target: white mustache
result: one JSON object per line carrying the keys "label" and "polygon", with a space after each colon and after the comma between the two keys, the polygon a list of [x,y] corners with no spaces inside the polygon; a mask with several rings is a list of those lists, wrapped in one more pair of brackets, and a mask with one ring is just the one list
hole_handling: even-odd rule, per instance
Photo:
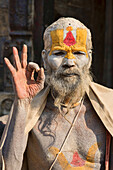
{"label": "white mustache", "polygon": [[57,77],[62,76],[80,76],[81,74],[81,73],[78,69],[72,68],[74,69],[59,69],[59,70],[55,72],[55,76],[59,76]]}

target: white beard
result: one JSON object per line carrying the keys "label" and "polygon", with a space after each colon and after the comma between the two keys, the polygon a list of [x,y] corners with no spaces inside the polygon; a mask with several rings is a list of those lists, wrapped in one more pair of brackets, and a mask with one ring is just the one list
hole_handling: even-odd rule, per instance
{"label": "white beard", "polygon": [[[46,80],[47,84],[51,87],[52,93],[55,94],[55,99],[54,104],[59,108],[60,108],[62,103],[65,103],[65,100],[69,99],[68,107],[71,107],[71,105],[76,103],[84,96],[86,89],[89,85],[89,81],[91,80],[91,76],[89,74],[89,70],[85,68],[82,68],[82,70],[78,70],[73,67],[74,68],[63,69],[65,68],[60,67],[56,72],[52,71],[52,73],[46,75]],[[73,76],[70,76],[71,75]]]}

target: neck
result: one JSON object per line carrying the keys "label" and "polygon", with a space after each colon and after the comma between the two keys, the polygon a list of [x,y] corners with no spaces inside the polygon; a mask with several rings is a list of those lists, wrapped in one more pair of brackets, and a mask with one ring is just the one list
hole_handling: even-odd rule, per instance
{"label": "neck", "polygon": [[76,90],[71,93],[67,94],[69,95],[63,96],[62,96],[55,91],[56,90],[51,90],[51,94],[54,100],[54,105],[58,107],[59,108],[62,106],[64,106],[68,108],[72,108],[78,106],[81,101],[81,100],[83,97],[85,93],[85,90],[83,93],[83,90],[79,89],[80,90]]}

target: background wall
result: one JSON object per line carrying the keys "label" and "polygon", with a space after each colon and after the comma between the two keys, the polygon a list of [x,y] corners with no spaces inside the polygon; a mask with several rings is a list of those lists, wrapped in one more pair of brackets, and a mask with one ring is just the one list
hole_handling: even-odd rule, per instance
{"label": "background wall", "polygon": [[21,54],[22,47],[24,43],[28,45],[28,60],[37,62],[41,65],[42,61],[41,60],[41,52],[43,48],[43,33],[46,27],[56,20],[61,17],[73,17],[80,20],[82,22],[90,29],[92,33],[93,47],[93,60],[92,69],[94,80],[99,83],[105,85],[109,87],[113,87],[113,27],[113,23],[112,21],[113,17],[112,0],[61,0],[4,0],[0,0],[0,95],[0,113],[6,114],[9,112],[14,96],[12,88],[11,77],[9,72],[7,68],[4,63],[3,58],[8,57],[13,63],[12,54],[12,47],[16,46]]}

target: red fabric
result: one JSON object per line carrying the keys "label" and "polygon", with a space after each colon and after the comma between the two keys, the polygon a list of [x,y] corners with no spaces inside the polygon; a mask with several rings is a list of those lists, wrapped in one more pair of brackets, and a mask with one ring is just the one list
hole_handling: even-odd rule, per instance
{"label": "red fabric", "polygon": [[105,170],[109,170],[109,160],[110,154],[110,150],[111,136],[110,134],[107,130],[106,133],[106,151],[105,164]]}

